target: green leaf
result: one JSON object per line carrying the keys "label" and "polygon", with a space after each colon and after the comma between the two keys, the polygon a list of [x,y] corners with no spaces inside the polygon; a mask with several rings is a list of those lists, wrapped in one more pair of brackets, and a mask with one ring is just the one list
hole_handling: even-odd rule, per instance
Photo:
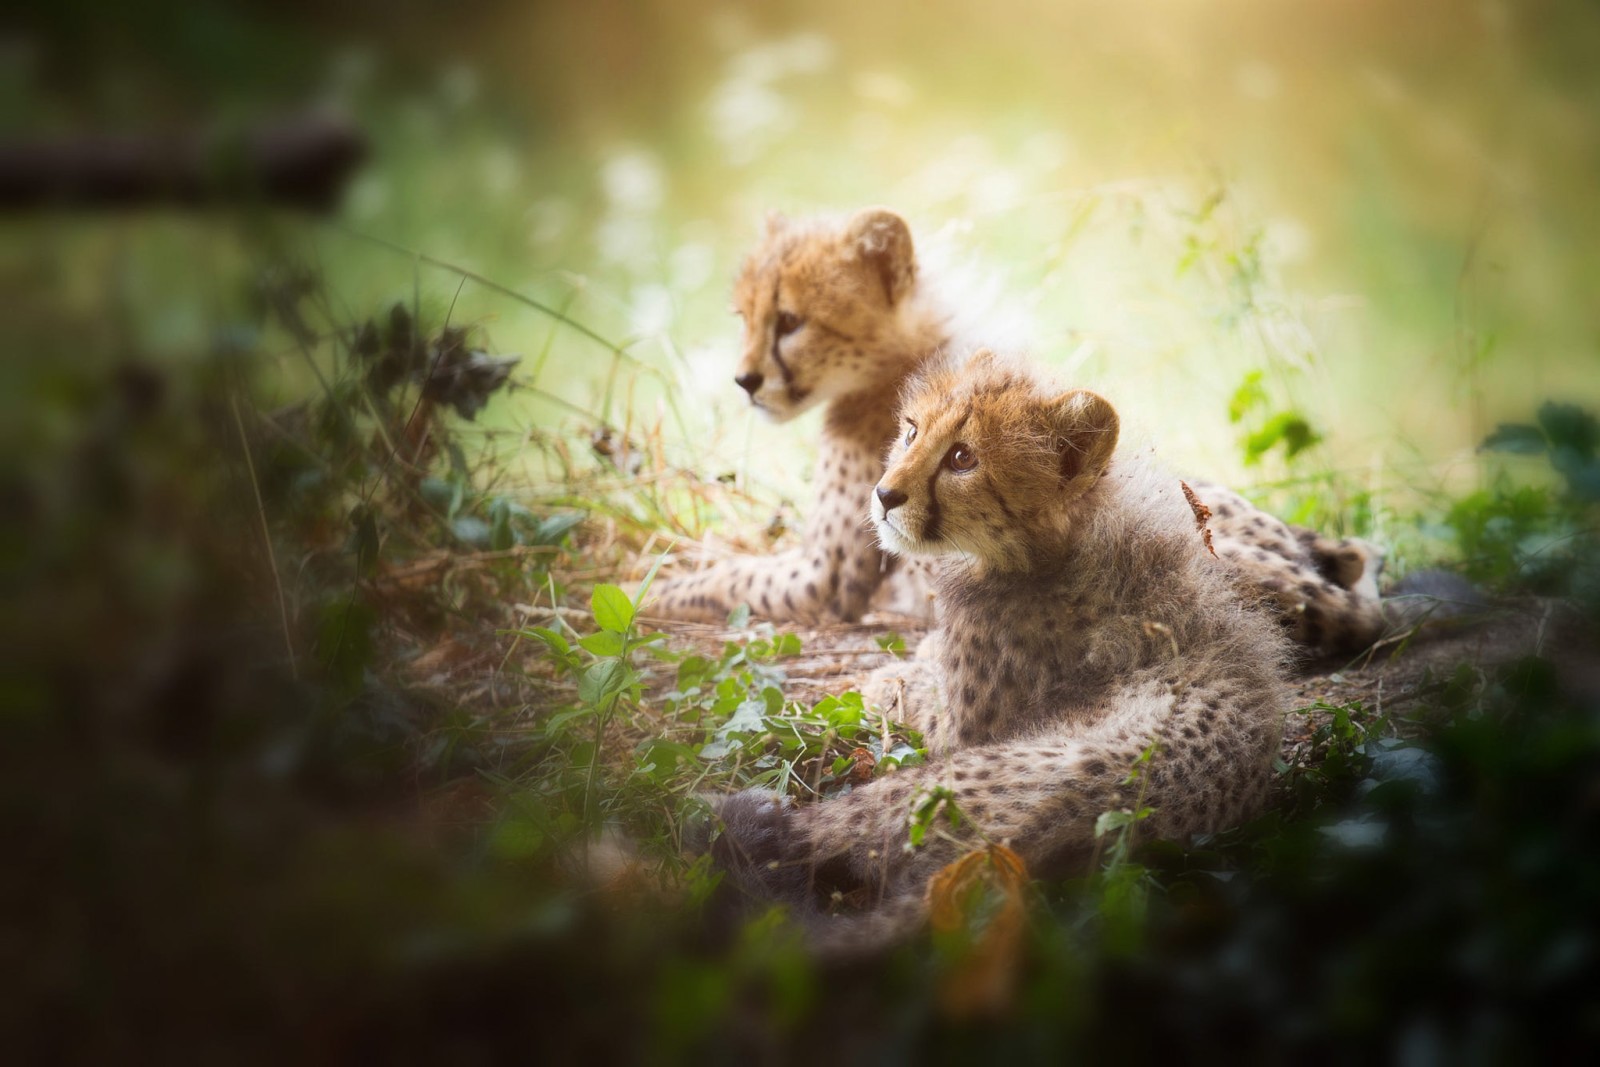
{"label": "green leaf", "polygon": [[510,860],[522,859],[535,855],[543,844],[544,836],[539,827],[526,818],[513,816],[502,821],[495,829],[490,840],[490,849],[499,858]]}
{"label": "green leaf", "polygon": [[736,739],[727,739],[725,740],[715,740],[708,742],[700,748],[699,753],[700,758],[708,760],[716,760],[725,756],[730,752],[742,747],[742,743]]}
{"label": "green leaf", "polygon": [[475,516],[461,516],[451,523],[452,534],[459,540],[473,547],[484,548],[489,545],[491,533],[489,525]]}
{"label": "green leaf", "polygon": [[1292,457],[1307,448],[1319,442],[1321,438],[1313,429],[1304,417],[1294,412],[1282,412],[1272,417],[1260,430],[1248,436],[1245,447],[1247,463],[1253,463],[1279,443],[1284,445],[1286,457]]}
{"label": "green leaf", "polygon": [[361,685],[365,670],[373,655],[374,643],[372,632],[378,620],[377,612],[368,604],[352,598],[340,598],[323,608],[318,624],[317,658],[343,692],[352,693]]}
{"label": "green leaf", "polygon": [[676,681],[677,688],[682,692],[697,686],[713,671],[714,665],[709,660],[697,655],[689,655],[679,664]]}
{"label": "green leaf", "polygon": [[888,752],[883,754],[882,760],[891,761],[897,764],[902,764],[907,760],[917,755],[917,750],[905,742],[898,742]]}
{"label": "green leaf", "polygon": [[1229,421],[1236,424],[1241,421],[1246,413],[1266,402],[1267,396],[1261,384],[1262,376],[1261,371],[1253,371],[1248,374],[1233,395],[1229,402]]}
{"label": "green leaf", "polygon": [[1506,424],[1501,424],[1480,443],[1479,450],[1505,452],[1517,454],[1539,454],[1546,451],[1547,445],[1545,434],[1537,427],[1524,424]]}
{"label": "green leaf", "polygon": [[764,729],[764,718],[768,710],[767,702],[760,698],[751,698],[742,702],[724,725],[716,732],[716,736],[720,739],[733,732],[754,732]]}
{"label": "green leaf", "polygon": [[575,512],[549,516],[538,523],[532,535],[532,543],[540,545],[558,545],[565,535],[584,520],[586,513]]}
{"label": "green leaf", "polygon": [[859,692],[853,690],[839,695],[825,697],[814,706],[813,714],[823,717],[833,726],[837,728],[860,725],[864,711],[863,698]]}
{"label": "green leaf", "polygon": [[623,640],[622,635],[604,630],[579,639],[578,643],[581,647],[597,656],[604,657],[616,657],[621,655],[623,648]]}
{"label": "green leaf", "polygon": [[660,567],[667,557],[671,545],[666,549],[656,559],[645,577],[632,601],[635,611],[641,605]]}
{"label": "green leaf", "polygon": [[580,706],[562,710],[551,714],[545,721],[544,728],[546,736],[557,737],[568,722],[578,718],[592,715],[594,709],[586,706]]}
{"label": "green leaf", "polygon": [[591,598],[591,605],[596,623],[606,630],[619,635],[626,632],[634,617],[634,606],[627,594],[619,587],[609,584],[601,584],[595,588]]}
{"label": "green leaf", "polygon": [[727,625],[730,629],[741,630],[748,626],[751,612],[750,606],[746,603],[741,603],[730,612],[727,621]]}
{"label": "green leaf", "polygon": [[521,635],[541,641],[557,653],[564,655],[570,653],[570,645],[562,635],[555,631],[541,627],[535,627],[521,631]]}
{"label": "green leaf", "polygon": [[1123,811],[1109,811],[1099,814],[1094,827],[1094,837],[1099,838],[1112,831],[1123,828],[1134,821],[1131,814]]}
{"label": "green leaf", "polygon": [[352,529],[350,543],[356,554],[358,576],[365,578],[371,578],[376,572],[380,549],[380,542],[376,519],[372,509],[363,504],[355,506],[350,515]]}
{"label": "green leaf", "polygon": [[621,691],[626,685],[627,672],[624,664],[619,659],[607,658],[599,661],[588,668],[580,678],[578,688],[579,699],[587,705],[598,706],[613,694]]}
{"label": "green leaf", "polygon": [[489,511],[490,518],[489,545],[493,551],[504,551],[516,545],[516,536],[511,525],[511,511],[509,502],[502,498],[497,498],[491,505]]}
{"label": "green leaf", "polygon": [[455,486],[450,482],[436,476],[429,476],[422,479],[418,486],[419,492],[426,503],[442,512],[448,513],[455,491]]}
{"label": "green leaf", "polygon": [[1548,401],[1539,408],[1538,420],[1553,447],[1571,449],[1581,460],[1592,460],[1600,443],[1600,425],[1593,416],[1576,405]]}

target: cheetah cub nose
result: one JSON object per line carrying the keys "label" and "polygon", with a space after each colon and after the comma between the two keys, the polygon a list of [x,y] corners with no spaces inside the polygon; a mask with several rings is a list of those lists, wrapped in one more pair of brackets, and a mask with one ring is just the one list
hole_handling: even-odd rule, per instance
{"label": "cheetah cub nose", "polygon": [[736,377],[734,382],[753,397],[763,383],[765,377],[759,372],[749,372]]}
{"label": "cheetah cub nose", "polygon": [[876,496],[883,506],[885,514],[904,503],[908,498],[904,492],[879,485],[876,489]]}

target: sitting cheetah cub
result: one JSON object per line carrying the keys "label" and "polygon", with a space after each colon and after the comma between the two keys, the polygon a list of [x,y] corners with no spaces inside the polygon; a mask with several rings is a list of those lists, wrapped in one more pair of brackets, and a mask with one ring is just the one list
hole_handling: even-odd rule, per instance
{"label": "sitting cheetah cub", "polygon": [[[799,549],[768,557],[739,557],[721,561],[695,574],[661,583],[651,610],[666,616],[719,622],[742,602],[764,617],[783,620],[858,620],[892,568],[862,520],[868,497],[883,470],[882,455],[895,434],[897,398],[906,379],[950,337],[949,315],[920,277],[907,224],[891,211],[863,210],[841,225],[821,220],[795,222],[769,215],[765,237],[745,262],[735,285],[734,300],[744,324],[744,348],[735,380],[759,411],[782,423],[823,402],[827,405],[814,476],[816,494]],[[927,568],[912,566],[910,601],[926,604]]]}
{"label": "sitting cheetah cub", "polygon": [[[895,414],[907,382],[937,353],[962,349],[958,322],[975,314],[961,298],[947,299],[919,262],[908,225],[898,214],[869,208],[840,223],[823,220],[791,221],[775,215],[738,276],[733,297],[744,323],[743,352],[734,378],[756,408],[775,421],[786,422],[819,403],[827,405],[815,474],[816,495],[799,548],[774,556],[745,556],[720,561],[694,574],[660,583],[651,610],[667,617],[719,621],[744,602],[760,616],[783,621],[856,620],[882,594],[893,594],[898,606],[927,609],[931,577],[924,560],[885,557],[862,517],[896,431]],[[1280,522],[1222,487],[1196,482],[1194,486],[1211,510],[1215,549],[1245,584],[1275,607],[1294,640],[1324,653],[1363,647],[1380,636],[1385,624],[1375,582],[1381,555],[1361,541],[1337,541]]]}
{"label": "sitting cheetah cub", "polygon": [[[939,557],[936,577],[945,625],[934,656],[941,697],[905,708],[938,758],[812,806],[790,809],[768,792],[748,791],[725,799],[719,810],[725,830],[713,849],[743,890],[796,905],[823,946],[838,949],[898,934],[920,920],[928,877],[984,840],[1007,842],[1039,873],[1086,860],[1099,814],[1132,805],[1142,788],[1150,833],[1171,839],[1226,828],[1258,810],[1265,798],[1282,725],[1287,638],[1266,612],[1241,598],[1227,566],[1206,551],[1179,481],[1138,455],[1116,452],[1119,419],[1109,402],[1087,390],[1052,391],[1026,372],[984,353],[930,371],[909,389],[901,429],[873,497],[872,519],[885,546],[897,554]],[[907,817],[917,797],[936,785],[952,788],[965,821],[907,850]],[[860,903],[860,923],[821,914],[829,900]],[[1138,784],[1128,784],[1136,760],[1153,744],[1157,747]]]}

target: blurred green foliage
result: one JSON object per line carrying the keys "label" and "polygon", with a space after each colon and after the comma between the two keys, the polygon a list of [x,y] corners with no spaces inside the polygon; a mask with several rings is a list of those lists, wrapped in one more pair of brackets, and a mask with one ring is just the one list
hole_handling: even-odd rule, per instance
{"label": "blurred green foliage", "polygon": [[[373,138],[376,158],[331,223],[260,215],[7,218],[0,239],[11,357],[0,362],[7,729],[0,759],[7,1046],[27,1060],[358,1058],[747,1059],[1137,1058],[1220,1047],[1232,1057],[1479,1062],[1583,1056],[1595,1043],[1598,708],[1580,679],[1593,653],[1443,672],[1406,708],[1307,708],[1311,753],[1283,774],[1284,805],[1260,822],[1191,846],[1133,847],[1140,811],[1106,820],[1102,861],[1076,882],[1041,884],[1010,1017],[957,1026],[934,1007],[953,959],[922,943],[859,973],[815,971],[780,914],[730,913],[713,869],[682,850],[706,822],[703,793],[751,785],[825,795],[923,758],[921,737],[868,717],[857,693],[800,703],[785,694],[800,638],[747,623],[713,655],[672,648],[586,554],[615,533],[764,519],[807,484],[806,427],[749,426],[727,381],[726,285],[763,212],[888,203],[911,214],[921,244],[1021,298],[1045,362],[1109,391],[1185,470],[1248,474],[1254,494],[1295,521],[1397,543],[1402,566],[1436,555],[1504,591],[1571,596],[1600,616],[1592,278],[1600,267],[1593,120],[1600,21],[1590,7],[1269,5],[1165,5],[1160,15],[1093,4],[842,4],[453,5],[139,4],[120,11],[74,0],[30,13],[3,75],[0,122],[14,136],[246,121],[316,102],[351,111]],[[419,644],[501,623],[512,603],[539,610],[488,643],[488,693],[456,694],[413,683]],[[604,885],[590,861],[625,840],[650,877]],[[521,359],[505,390],[452,391]],[[722,475],[752,492],[703,503],[700,484]],[[936,793],[907,833],[960,813]],[[1485,429],[1554,395],[1531,422]]]}

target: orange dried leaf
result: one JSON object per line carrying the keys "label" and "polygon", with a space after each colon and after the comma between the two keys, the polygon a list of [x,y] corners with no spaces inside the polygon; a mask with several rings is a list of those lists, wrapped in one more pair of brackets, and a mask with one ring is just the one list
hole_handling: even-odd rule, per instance
{"label": "orange dried leaf", "polygon": [[1179,481],[1185,497],[1195,516],[1197,531],[1201,534],[1204,545],[1207,550],[1213,557],[1217,556],[1212,541],[1212,535],[1208,527],[1208,521],[1211,516],[1211,512],[1208,506],[1201,501],[1186,482]]}
{"label": "orange dried leaf", "polygon": [[1006,845],[995,844],[970,852],[931,876],[926,894],[932,928],[940,935],[966,934],[969,941],[954,959],[941,984],[940,998],[943,1008],[956,1018],[996,1014],[1004,1009],[1011,997],[1021,960],[1021,938],[1026,912],[1024,892],[1029,880],[1024,860]]}
{"label": "orange dried leaf", "polygon": [[848,771],[848,777],[851,782],[858,783],[869,781],[872,777],[876,762],[875,758],[869,749],[859,746],[850,752],[848,758],[853,762]]}

